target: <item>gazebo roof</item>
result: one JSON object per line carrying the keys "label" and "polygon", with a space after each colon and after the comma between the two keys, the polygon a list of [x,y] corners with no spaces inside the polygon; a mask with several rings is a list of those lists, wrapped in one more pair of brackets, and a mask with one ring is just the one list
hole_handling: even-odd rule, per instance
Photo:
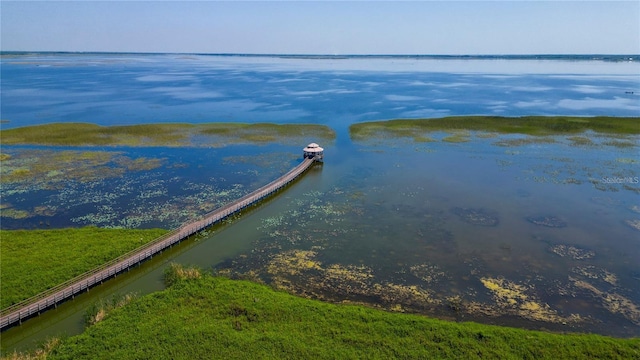
{"label": "gazebo roof", "polygon": [[303,150],[303,151],[308,152],[322,152],[324,149],[319,146],[319,145],[315,143],[312,143],[308,145]]}

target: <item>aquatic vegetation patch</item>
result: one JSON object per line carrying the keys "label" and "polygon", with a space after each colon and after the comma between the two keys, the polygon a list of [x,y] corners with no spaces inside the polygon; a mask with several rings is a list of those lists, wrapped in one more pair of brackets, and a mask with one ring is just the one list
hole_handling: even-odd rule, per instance
{"label": "aquatic vegetation patch", "polygon": [[619,315],[636,325],[640,326],[640,306],[621,293],[626,290],[617,286],[618,280],[615,275],[604,269],[598,268],[594,266],[581,266],[572,269],[572,276],[569,276],[569,280],[575,289],[585,291],[600,302],[603,307],[613,314]]}
{"label": "aquatic vegetation patch", "polygon": [[616,275],[605,269],[599,268],[593,265],[584,265],[582,266],[577,266],[571,269],[572,273],[579,275],[584,278],[600,282],[603,284],[607,284],[611,286],[616,286],[618,283],[618,279]]}
{"label": "aquatic vegetation patch", "polygon": [[[107,193],[99,190],[77,191],[70,191],[61,198],[52,201],[61,201],[70,205],[79,206],[86,202],[94,205],[94,210],[87,211],[82,215],[71,218],[72,222],[82,225],[97,225],[107,228],[136,228],[154,226],[161,226],[167,228],[176,228],[184,223],[196,220],[205,214],[225,204],[246,194],[248,190],[241,184],[235,184],[225,187],[219,186],[215,180],[208,183],[196,183],[182,179],[173,179],[165,180],[155,176],[144,176],[126,179],[122,187],[116,192]],[[179,190],[172,194],[168,190],[170,186],[177,186]],[[132,198],[139,200],[132,203],[126,200]]]}
{"label": "aquatic vegetation patch", "polygon": [[512,117],[480,116],[462,116],[431,119],[404,119],[368,122],[353,124],[349,127],[351,138],[356,141],[362,141],[374,138],[405,137],[412,138],[419,134],[425,134],[436,131],[458,131],[462,129],[487,133],[535,135],[535,136],[550,135],[578,134],[588,131],[607,134],[640,134],[640,128],[638,124],[640,118],[636,117],[575,117],[553,116],[548,117],[540,116]]}
{"label": "aquatic vegetation patch", "polygon": [[640,160],[633,158],[618,158],[615,160],[619,163],[633,165],[640,164]]}
{"label": "aquatic vegetation patch", "polygon": [[554,215],[544,215],[540,216],[532,216],[526,217],[526,220],[533,224],[540,226],[554,228],[563,228],[567,226],[567,222],[559,217]]}
{"label": "aquatic vegetation patch", "polygon": [[640,231],[640,219],[626,219],[628,220],[624,220],[624,222],[625,224],[633,229]]}
{"label": "aquatic vegetation patch", "polygon": [[455,135],[450,135],[443,138],[442,139],[443,142],[456,143],[469,142],[470,140],[469,136],[460,134],[453,134]]}
{"label": "aquatic vegetation patch", "polygon": [[297,250],[292,250],[287,252],[275,255],[271,262],[267,267],[267,272],[273,275],[283,273],[287,275],[300,275],[302,271],[306,271],[311,269],[320,270],[320,263],[313,260],[317,253],[313,251]]}
{"label": "aquatic vegetation patch", "polygon": [[490,290],[499,309],[499,314],[510,313],[532,320],[556,323],[565,323],[569,321],[575,321],[576,317],[565,317],[561,316],[547,304],[543,303],[535,297],[533,288],[525,285],[516,283],[503,278],[482,277],[480,280],[485,287]]}
{"label": "aquatic vegetation patch", "polygon": [[561,257],[565,257],[570,258],[574,260],[584,260],[593,258],[595,255],[595,251],[569,245],[559,244],[558,245],[554,245],[549,248],[549,251]]}
{"label": "aquatic vegetation patch", "polygon": [[411,273],[418,278],[428,284],[433,284],[443,280],[449,278],[441,268],[436,265],[429,264],[425,264],[412,265],[410,268]]}
{"label": "aquatic vegetation patch", "polygon": [[494,145],[505,147],[511,147],[531,145],[540,144],[551,144],[556,143],[555,139],[551,137],[534,137],[530,136],[532,137],[527,137],[506,139],[502,139],[495,142],[494,141]]}
{"label": "aquatic vegetation patch", "polygon": [[155,158],[139,157],[135,159],[131,159],[127,157],[119,157],[115,159],[115,163],[123,167],[128,171],[148,171],[156,169],[160,167],[165,163],[166,159],[159,158]]}
{"label": "aquatic vegetation patch", "polygon": [[[91,204],[105,211],[114,205],[115,199],[124,197],[130,189],[125,186],[117,188],[110,185],[122,182],[125,175],[134,172],[146,172],[160,168],[165,163],[166,159],[144,157],[130,157],[119,151],[85,151],[65,150],[61,151],[42,149],[12,149],[12,158],[4,161],[0,170],[0,180],[2,184],[3,201],[11,201],[15,203],[25,203],[30,205],[14,206],[0,213],[3,218],[24,219],[40,216],[53,217],[63,208],[66,212],[74,205]],[[88,225],[102,225],[112,220],[98,221],[93,220],[84,223]],[[105,189],[110,189],[114,193],[107,193]],[[85,216],[92,217],[91,212]]]}
{"label": "aquatic vegetation patch", "polygon": [[289,144],[293,142],[303,144],[313,141],[322,141],[327,142],[335,140],[335,132],[327,126],[311,124],[280,124],[218,123],[193,124],[183,123],[175,123],[145,124],[122,126],[103,126],[86,123],[54,123],[50,124],[22,127],[4,130],[0,130],[0,135],[3,145],[27,144],[34,145],[75,146],[114,146],[147,147],[165,146],[172,147],[222,147],[231,144],[247,143],[251,144],[278,143]]}
{"label": "aquatic vegetation patch", "polygon": [[25,219],[33,216],[35,215],[29,212],[30,211],[14,209],[9,207],[6,208],[3,208],[0,214],[0,216],[13,219]]}
{"label": "aquatic vegetation patch", "polygon": [[293,293],[331,301],[361,301],[368,298],[370,304],[377,305],[393,311],[404,311],[404,309],[422,309],[440,303],[439,299],[435,299],[433,291],[416,285],[408,285],[389,282],[377,282],[372,268],[362,265],[353,265],[331,264],[327,266],[323,266],[322,262],[316,260],[318,253],[314,251],[296,249],[276,254],[266,267],[266,271],[269,275],[271,283],[277,288]]}
{"label": "aquatic vegetation patch", "polygon": [[67,150],[63,151],[49,150],[15,150],[10,160],[4,161],[1,172],[2,176],[3,192],[7,194],[22,190],[30,191],[43,189],[47,190],[58,189],[67,186],[69,182],[89,182],[121,176],[127,171],[146,171],[158,168],[163,165],[164,159],[139,157],[134,159],[126,156],[122,152],[100,151],[83,151]]}
{"label": "aquatic vegetation patch", "polygon": [[572,146],[593,146],[597,144],[591,139],[591,138],[583,136],[571,136],[567,138],[571,143]]}
{"label": "aquatic vegetation patch", "polygon": [[455,214],[463,221],[473,225],[493,227],[499,225],[499,219],[497,213],[494,211],[485,209],[467,208],[456,207],[451,210]]}
{"label": "aquatic vegetation patch", "polygon": [[630,140],[609,140],[603,142],[603,145],[619,148],[625,149],[628,148],[633,148],[638,146],[637,142]]}

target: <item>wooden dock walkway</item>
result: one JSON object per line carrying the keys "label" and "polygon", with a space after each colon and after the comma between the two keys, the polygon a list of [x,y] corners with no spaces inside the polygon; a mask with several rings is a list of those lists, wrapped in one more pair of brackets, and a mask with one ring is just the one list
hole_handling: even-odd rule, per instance
{"label": "wooden dock walkway", "polygon": [[89,291],[90,288],[151,257],[155,254],[212,225],[252,205],[286,186],[307,170],[317,159],[306,157],[301,163],[279,178],[247,195],[207,214],[200,220],[186,224],[143,246],[119,257],[99,267],[33,297],[11,306],[0,312],[0,328],[3,330],[21,322],[25,319],[40,313],[84,291]]}

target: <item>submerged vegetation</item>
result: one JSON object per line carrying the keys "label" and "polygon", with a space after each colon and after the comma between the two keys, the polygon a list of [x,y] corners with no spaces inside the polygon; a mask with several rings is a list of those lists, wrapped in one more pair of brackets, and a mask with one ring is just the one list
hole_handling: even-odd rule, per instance
{"label": "submerged vegetation", "polygon": [[83,334],[58,341],[47,349],[48,359],[110,358],[127,359],[143,358],[166,359],[219,358],[231,359],[242,358],[334,359],[339,358],[442,358],[563,359],[592,358],[625,359],[638,358],[640,354],[640,339],[619,339],[587,334],[560,334],[524,330],[471,323],[458,323],[438,320],[417,315],[391,313],[356,305],[337,305],[299,298],[255,283],[209,276],[180,280],[167,290],[139,298],[112,313],[100,323],[90,327]]}
{"label": "submerged vegetation", "polygon": [[60,151],[49,149],[25,149],[18,151],[12,151],[12,154],[5,159],[0,159],[2,166],[0,170],[1,177],[0,182],[6,195],[28,191],[28,189],[46,190],[59,190],[69,186],[69,182],[75,181],[81,183],[86,183],[109,178],[119,177],[130,171],[147,171],[160,168],[166,160],[161,158],[142,157],[132,158],[119,151],[84,151],[66,150]]}
{"label": "submerged vegetation", "polygon": [[0,230],[0,251],[2,258],[0,265],[0,279],[1,289],[0,308],[4,308],[35,295],[94,268],[104,263],[128,252],[166,233],[163,229],[138,230],[106,229],[90,227],[75,229],[28,230]]}
{"label": "submerged vegetation", "polygon": [[215,123],[195,124],[179,123],[130,125],[126,126],[103,126],[87,123],[55,123],[50,124],[22,127],[0,131],[0,138],[3,145],[29,144],[34,145],[69,146],[121,146],[144,147],[160,146],[181,147],[191,146],[214,147],[222,147],[230,144],[255,143],[284,143],[299,142],[303,144],[312,141],[332,141],[335,137],[335,132],[327,126],[311,124],[286,124],[282,125],[267,123],[250,124],[246,123]]}

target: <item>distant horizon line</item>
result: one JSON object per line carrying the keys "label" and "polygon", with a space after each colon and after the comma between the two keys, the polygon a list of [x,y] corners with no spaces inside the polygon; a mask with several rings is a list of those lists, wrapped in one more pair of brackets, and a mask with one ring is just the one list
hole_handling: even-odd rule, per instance
{"label": "distant horizon line", "polygon": [[608,60],[631,61],[640,61],[640,54],[609,54],[603,53],[581,54],[554,54],[550,53],[546,54],[323,54],[319,53],[311,54],[285,53],[230,53],[224,52],[218,53],[196,52],[151,52],[119,51],[59,51],[47,50],[43,51],[33,50],[21,50],[17,51],[9,50],[0,50],[0,55],[54,54],[93,54],[116,55],[186,55],[211,56],[265,57],[317,58],[339,59],[342,58],[370,58],[374,57],[381,58],[431,58],[435,59],[439,58],[462,59],[535,59],[548,60],[568,58],[591,60]]}

